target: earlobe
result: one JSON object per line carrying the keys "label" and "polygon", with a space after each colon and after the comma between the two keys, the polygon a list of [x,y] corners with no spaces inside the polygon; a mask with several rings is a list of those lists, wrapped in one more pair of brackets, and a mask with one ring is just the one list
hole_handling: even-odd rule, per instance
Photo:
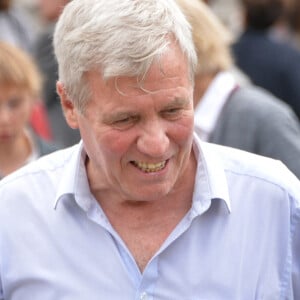
{"label": "earlobe", "polygon": [[78,128],[77,113],[76,108],[75,108],[73,103],[69,98],[62,83],[58,81],[56,84],[56,89],[59,96],[63,112],[67,123],[71,128],[76,129]]}

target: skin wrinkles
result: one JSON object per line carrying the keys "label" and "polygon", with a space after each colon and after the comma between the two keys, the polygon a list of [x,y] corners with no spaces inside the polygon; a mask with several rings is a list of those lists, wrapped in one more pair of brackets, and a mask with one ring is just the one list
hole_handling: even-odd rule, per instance
{"label": "skin wrinkles", "polygon": [[[157,111],[163,116],[164,115],[171,120],[172,119],[174,120],[180,117],[185,108],[188,108],[190,103],[190,99],[176,98],[172,100],[168,104],[161,108],[161,111]],[[132,122],[133,121],[137,121],[141,118],[140,117],[133,109],[132,111],[128,110],[123,111],[121,108],[119,112],[117,107],[116,111],[113,111],[108,115],[103,116],[103,120],[101,121],[105,124],[110,125],[112,126],[117,125],[116,123],[124,120],[128,118],[133,118]],[[120,125],[120,130],[122,130],[122,124],[118,124]],[[126,126],[123,128],[126,129]]]}

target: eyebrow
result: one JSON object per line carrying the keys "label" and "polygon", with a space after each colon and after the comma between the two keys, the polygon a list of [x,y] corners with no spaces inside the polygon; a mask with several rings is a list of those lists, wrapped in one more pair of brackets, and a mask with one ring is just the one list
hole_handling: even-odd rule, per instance
{"label": "eyebrow", "polygon": [[186,97],[182,98],[184,97],[176,97],[174,100],[164,106],[164,108],[169,108],[169,107],[171,108],[175,106],[185,107],[185,106],[189,105],[190,101],[190,99]]}
{"label": "eyebrow", "polygon": [[[117,120],[125,118],[132,116],[136,116],[136,112],[128,110],[129,111],[125,111],[113,112],[111,114],[103,116],[103,117],[102,121],[107,124],[110,124]],[[177,97],[169,103],[162,107],[163,110],[165,110],[176,107],[183,107],[188,106],[190,102],[189,98],[183,97]]]}
{"label": "eyebrow", "polygon": [[134,112],[130,111],[123,111],[119,112],[112,112],[111,114],[107,115],[104,116],[102,120],[104,123],[108,124],[112,123],[117,120],[125,118],[136,115]]}

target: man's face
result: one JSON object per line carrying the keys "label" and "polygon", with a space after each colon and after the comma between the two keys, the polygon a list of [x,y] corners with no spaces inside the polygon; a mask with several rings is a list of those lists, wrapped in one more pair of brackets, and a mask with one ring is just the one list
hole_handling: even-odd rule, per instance
{"label": "man's face", "polygon": [[77,121],[88,157],[87,172],[92,189],[99,191],[112,191],[125,200],[136,201],[150,201],[164,197],[173,191],[185,174],[191,155],[193,124],[193,94],[192,85],[188,76],[188,69],[186,60],[177,47],[163,56],[160,63],[152,66],[141,88],[138,86],[136,78],[122,77],[104,82],[97,72],[90,72],[87,77],[92,93],[92,97],[83,115],[77,114]]}

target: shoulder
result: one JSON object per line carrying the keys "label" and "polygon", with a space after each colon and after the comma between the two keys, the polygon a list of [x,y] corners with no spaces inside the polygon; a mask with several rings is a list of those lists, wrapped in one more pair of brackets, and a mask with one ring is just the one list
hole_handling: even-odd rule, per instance
{"label": "shoulder", "polygon": [[291,107],[287,104],[266,90],[257,86],[249,85],[250,86],[245,86],[238,89],[233,94],[228,102],[228,108],[239,113],[243,114],[252,118],[255,117],[266,119],[280,119],[283,117],[291,117],[296,120],[295,115]]}
{"label": "shoulder", "polygon": [[43,139],[36,135],[35,134],[34,138],[36,145],[41,156],[51,153],[57,150],[59,150],[59,148],[55,143],[51,143]]}
{"label": "shoulder", "polygon": [[250,85],[237,89],[228,100],[221,113],[219,124],[219,130],[223,131],[224,123],[227,126],[231,126],[231,130],[236,131],[236,129],[240,136],[241,130],[241,125],[247,133],[258,130],[257,134],[260,134],[270,132],[286,131],[286,127],[290,127],[286,133],[290,135],[293,131],[296,138],[300,131],[299,122],[295,113],[290,106],[267,91],[262,88]]}
{"label": "shoulder", "polygon": [[[297,178],[281,161],[252,153],[234,148],[209,143],[205,143],[206,150],[213,152],[218,157],[227,176],[227,177],[242,178],[244,183],[259,183],[264,185],[262,186],[273,186],[285,192],[298,199],[300,205],[300,182]],[[250,186],[246,187],[250,189]],[[245,190],[240,192],[246,192]]]}
{"label": "shoulder", "polygon": [[63,188],[68,191],[68,184],[72,185],[72,179],[76,169],[74,165],[74,158],[77,159],[79,153],[77,149],[78,145],[73,147],[57,151],[42,157],[30,163],[11,174],[3,178],[0,182],[0,228],[4,224],[16,224],[22,220],[26,222],[35,218],[48,218],[50,213],[54,211],[57,196]]}
{"label": "shoulder", "polygon": [[240,101],[239,105],[246,105],[250,106],[251,104],[251,107],[256,106],[264,108],[265,107],[270,107],[276,109],[290,109],[288,105],[268,91],[263,88],[253,85],[250,84],[242,87],[238,88],[235,93],[232,94],[232,99],[243,99],[243,102]]}
{"label": "shoulder", "polygon": [[0,181],[0,194],[7,188],[8,191],[11,191],[15,188],[17,191],[17,188],[23,186],[31,187],[39,185],[42,190],[44,184],[51,182],[57,182],[61,173],[70,160],[74,151],[78,145],[72,147],[61,150],[59,150],[43,156],[28,164],[5,177]]}

